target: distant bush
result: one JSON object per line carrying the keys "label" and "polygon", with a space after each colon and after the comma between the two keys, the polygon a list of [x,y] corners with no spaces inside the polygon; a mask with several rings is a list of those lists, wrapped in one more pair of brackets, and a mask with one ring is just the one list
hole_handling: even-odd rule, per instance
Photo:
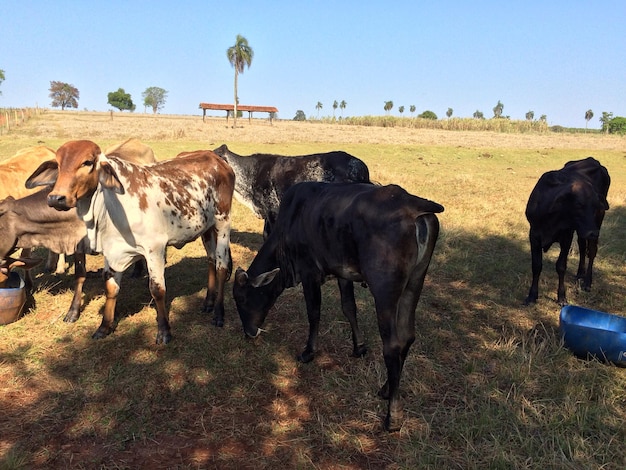
{"label": "distant bush", "polygon": [[437,120],[438,118],[436,114],[433,111],[427,110],[417,116],[419,117],[418,118],[433,120]]}
{"label": "distant bush", "polygon": [[304,112],[301,110],[297,110],[295,117],[292,119],[295,121],[304,121],[306,120],[306,116]]}
{"label": "distant bush", "polygon": [[626,134],[626,118],[617,116],[612,119],[609,123],[609,133],[622,135]]}
{"label": "distant bush", "polygon": [[550,129],[551,131],[557,133],[561,133],[565,131],[565,129],[563,126],[557,125],[553,125],[555,126],[551,126]]}

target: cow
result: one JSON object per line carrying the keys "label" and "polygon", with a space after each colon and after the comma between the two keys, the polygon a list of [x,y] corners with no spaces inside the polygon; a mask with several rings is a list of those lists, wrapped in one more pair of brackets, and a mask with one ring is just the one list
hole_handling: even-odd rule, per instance
{"label": "cow", "polygon": [[109,157],[116,157],[132,163],[143,164],[155,163],[157,161],[152,148],[143,143],[138,138],[130,138],[123,142],[111,145],[105,149],[104,154]]}
{"label": "cow", "polygon": [[224,286],[230,274],[230,216],[235,176],[229,164],[209,150],[199,150],[182,157],[147,165],[139,165],[103,155],[99,146],[91,140],[66,141],[57,151],[55,161],[42,164],[27,181],[27,186],[54,185],[46,202],[57,210],[68,210],[75,207],[79,216],[86,225],[91,250],[103,253],[106,300],[101,324],[92,336],[97,339],[106,337],[115,330],[115,305],[120,286],[122,272],[134,261],[145,257],[149,275],[149,289],[156,306],[158,331],[156,337],[156,344],[168,344],[172,338],[165,300],[166,291],[164,275],[166,250],[168,245],[180,248],[200,236],[208,255],[208,287],[202,310],[206,312],[214,311],[213,325],[224,326]]}
{"label": "cow", "polygon": [[[23,197],[36,191],[35,189],[27,189],[24,184],[29,175],[33,173],[44,161],[55,159],[55,151],[47,146],[40,145],[24,148],[20,150],[13,156],[0,162],[0,199],[4,199],[10,196],[17,198]],[[42,188],[35,188],[38,190]]]}
{"label": "cow", "polygon": [[242,156],[231,152],[225,144],[213,150],[228,162],[236,174],[235,191],[236,198],[255,213],[257,217],[264,219],[264,239],[268,236],[276,220],[280,202],[286,190],[295,183],[306,181],[348,182],[370,182],[368,168],[363,161],[343,151],[337,151],[299,156],[285,156],[259,153],[247,156]]}
{"label": "cow", "polygon": [[[0,201],[10,196],[14,198],[20,198],[28,195],[42,188],[31,189],[27,189],[24,184],[28,176],[44,161],[55,159],[55,150],[43,145],[37,145],[20,149],[11,157],[0,162]],[[52,271],[56,274],[60,274],[64,272],[65,268],[65,257],[50,252],[48,258],[46,265],[46,270]],[[28,271],[25,278],[27,286],[32,287],[32,280]],[[30,256],[30,252],[27,248],[22,255],[26,258]]]}
{"label": "cow", "polygon": [[[576,231],[579,249],[579,262],[576,279],[582,280],[582,288],[587,291],[591,288],[593,263],[597,253],[599,234],[605,211],[609,209],[607,197],[611,179],[606,168],[596,159],[589,157],[585,159],[567,162],[562,169],[546,172],[540,177],[529,198],[525,213],[530,226],[529,234],[532,270],[532,281],[528,295],[524,303],[528,305],[537,302],[539,278],[542,268],[542,251],[547,252],[553,243],[560,243],[560,253],[556,262],[556,271],[558,275],[557,302],[561,305],[567,304],[566,292],[564,278],[567,266],[567,258]],[[589,262],[585,268],[585,257]]]}
{"label": "cow", "polygon": [[257,337],[270,308],[285,289],[302,283],[309,324],[309,333],[305,349],[297,356],[300,362],[310,362],[316,353],[320,317],[321,285],[327,276],[335,276],[339,282],[342,309],[352,328],[353,355],[358,356],[365,354],[366,347],[357,323],[353,282],[364,282],[374,297],[388,378],[378,394],[389,402],[385,423],[386,430],[394,431],[400,428],[402,416],[399,388],[401,372],[410,347],[415,339],[415,312],[439,232],[439,222],[436,215],[445,209],[439,204],[410,194],[397,185],[380,186],[360,183],[303,182],[293,186],[284,194],[275,226],[246,271],[239,267],[236,272],[233,285],[233,295],[246,337]]}
{"label": "cow", "polygon": [[[82,289],[86,277],[85,256],[88,249],[87,232],[84,222],[77,217],[76,209],[60,212],[48,206],[47,199],[51,186],[19,199],[8,197],[0,202],[0,260],[6,268],[4,273],[0,273],[0,283],[13,267],[31,268],[38,261],[28,257],[31,248],[46,247],[53,253],[74,254],[75,285],[73,299],[63,321],[74,322],[79,318],[82,301]],[[22,248],[22,256],[18,258],[11,258],[15,251]],[[29,290],[32,286],[32,281],[26,284]]]}

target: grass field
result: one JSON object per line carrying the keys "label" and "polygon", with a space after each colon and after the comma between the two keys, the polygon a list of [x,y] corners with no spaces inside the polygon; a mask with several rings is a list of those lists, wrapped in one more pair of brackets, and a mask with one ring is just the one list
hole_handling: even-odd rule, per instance
{"label": "grass field", "polygon": [[[104,340],[92,340],[104,301],[102,280],[94,274],[85,284],[84,312],[76,324],[62,322],[71,299],[72,275],[54,276],[37,271],[35,305],[17,322],[0,328],[0,469],[60,468],[77,469],[249,469],[272,468],[325,469],[524,469],[622,469],[626,467],[626,370],[575,358],[560,345],[554,264],[558,251],[555,246],[546,254],[538,304],[522,307],[531,279],[528,228],[523,212],[530,192],[542,172],[563,167],[564,162],[593,155],[609,169],[612,181],[591,293],[579,290],[574,281],[576,253],[571,254],[566,290],[570,303],[616,313],[626,313],[626,170],[626,141],[619,137],[591,134],[512,134],[371,127],[241,119],[237,130],[226,126],[225,120],[198,117],[72,112],[48,112],[0,137],[0,161],[21,148],[42,143],[55,148],[70,139],[88,138],[103,147],[136,136],[152,147],[160,160],[181,152],[226,144],[236,153],[268,152],[291,155],[341,149],[366,161],[373,181],[396,183],[415,194],[441,203],[446,209],[439,217],[442,229],[417,312],[418,337],[409,354],[401,384],[406,419],[400,431],[389,435],[381,429],[386,406],[375,394],[386,378],[372,298],[366,289],[357,288],[358,315],[370,349],[366,358],[351,359],[350,327],[341,315],[336,282],[324,285],[319,354],[311,364],[299,364],[295,359],[306,341],[307,321],[300,287],[285,291],[269,314],[263,335],[255,341],[245,340],[228,285],[225,328],[217,330],[200,310],[205,291],[205,265],[201,243],[196,241],[179,250],[169,249],[166,275],[173,341],[166,346],[155,346],[156,322],[146,279],[124,278],[117,311],[123,315],[115,332]],[[262,222],[236,202],[233,217],[232,247],[234,266],[247,267],[261,244]],[[102,257],[89,257],[88,267],[95,272],[102,264]]]}

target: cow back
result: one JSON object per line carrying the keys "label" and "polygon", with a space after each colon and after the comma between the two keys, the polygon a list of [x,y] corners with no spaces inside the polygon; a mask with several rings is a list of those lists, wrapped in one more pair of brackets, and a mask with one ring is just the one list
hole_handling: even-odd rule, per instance
{"label": "cow back", "polygon": [[27,178],[38,168],[40,164],[46,161],[55,159],[55,151],[46,146],[32,146],[20,150],[13,156],[0,162],[0,200],[10,196],[16,198],[20,198],[32,193],[41,188],[31,189],[27,189],[24,184]]}
{"label": "cow back", "polygon": [[229,163],[237,176],[235,192],[238,198],[261,218],[275,217],[278,212],[279,205],[286,191],[296,183],[308,181],[341,182],[357,182],[366,183],[370,182],[368,166],[361,160],[343,151],[337,151],[299,156],[288,156],[258,153],[247,156],[238,155],[228,149],[227,145],[223,145],[214,151]]}
{"label": "cow back", "polygon": [[350,279],[352,274],[355,280],[361,279],[361,275],[367,276],[367,265],[374,260],[391,259],[391,253],[401,253],[409,260],[411,252],[417,258],[416,221],[423,215],[443,212],[444,208],[435,202],[412,195],[397,185],[379,186],[369,184],[304,182],[295,185],[287,191],[282,202],[275,228],[267,241],[270,251],[275,250],[278,263],[288,286],[295,285],[299,280],[297,273],[302,269],[319,269],[320,275],[331,274]]}

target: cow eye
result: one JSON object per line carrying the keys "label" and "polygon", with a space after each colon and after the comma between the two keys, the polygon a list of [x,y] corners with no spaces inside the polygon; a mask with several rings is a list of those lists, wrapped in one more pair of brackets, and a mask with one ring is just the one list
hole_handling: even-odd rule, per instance
{"label": "cow eye", "polygon": [[87,167],[93,167],[94,163],[92,160],[87,160],[83,162],[82,166]]}

